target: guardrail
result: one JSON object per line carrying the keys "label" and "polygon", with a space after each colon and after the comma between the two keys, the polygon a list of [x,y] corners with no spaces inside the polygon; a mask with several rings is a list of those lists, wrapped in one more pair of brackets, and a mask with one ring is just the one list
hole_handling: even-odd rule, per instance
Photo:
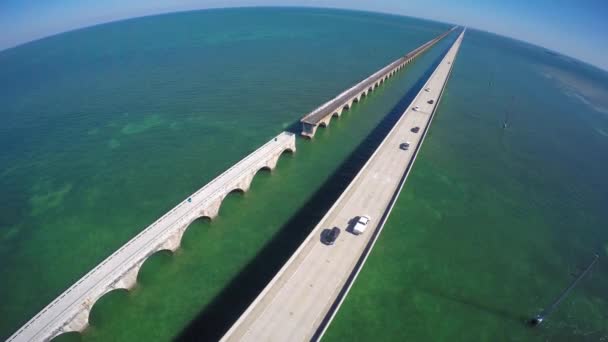
{"label": "guardrail", "polygon": [[[77,289],[81,290],[84,294],[77,297],[65,306],[67,307],[59,312],[37,331],[43,331],[59,317],[73,309],[73,305],[80,302],[89,292],[98,287],[101,282],[106,286],[113,284],[123,275],[132,269],[140,261],[148,256],[146,249],[154,250],[158,245],[149,243],[163,235],[167,235],[182,224],[185,218],[189,218],[193,211],[198,210],[204,205],[214,201],[237,182],[238,184],[240,174],[231,175],[235,169],[240,168],[249,171],[253,165],[263,167],[270,156],[286,149],[286,143],[291,145],[291,141],[284,141],[291,138],[295,148],[295,133],[283,132],[263,145],[235,164],[181,202],[144,229],[96,266],[63,292],[11,336],[6,341],[14,341],[25,331],[44,316],[47,312],[55,307],[67,296]],[[83,289],[78,289],[84,282],[96,275],[103,267],[123,253],[132,245],[151,233],[153,229],[158,228],[163,222],[167,224],[162,230],[149,237],[146,241],[142,241],[142,247],[135,250],[124,256],[125,261],[104,274],[98,274],[102,277],[91,286]],[[177,212],[187,204],[192,207],[166,223],[170,216]],[[213,191],[197,202],[188,202],[188,198],[199,197],[203,192],[208,190]],[[115,271],[124,266],[126,271],[118,273]],[[77,313],[64,320],[63,324],[72,319]],[[263,151],[273,144],[277,145],[264,153]],[[165,241],[159,238],[159,244]],[[218,187],[219,182],[224,183]]]}
{"label": "guardrail", "polygon": [[369,76],[322,105],[318,107],[309,113],[302,117],[301,122],[315,125],[317,124],[328,115],[331,114],[340,107],[344,105],[347,101],[356,96],[365,89],[367,89],[389,73],[412,58],[416,57],[430,47],[456,29],[454,26],[453,28],[436,37],[420,46]]}

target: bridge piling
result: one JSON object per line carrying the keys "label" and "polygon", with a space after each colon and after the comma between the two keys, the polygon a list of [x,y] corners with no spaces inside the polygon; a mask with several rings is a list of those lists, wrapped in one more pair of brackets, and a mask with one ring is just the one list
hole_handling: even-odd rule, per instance
{"label": "bridge piling", "polygon": [[415,49],[409,53],[386,66],[357,84],[343,92],[331,100],[325,103],[306,115],[300,120],[302,127],[301,133],[304,137],[311,138],[314,136],[318,127],[326,127],[330,121],[327,117],[333,116],[339,108],[346,109],[351,108],[354,102],[359,102],[362,96],[367,95],[364,90],[367,89],[371,92],[382,84],[390,77],[400,70],[414,58],[420,55],[446,36],[456,28],[455,27]]}

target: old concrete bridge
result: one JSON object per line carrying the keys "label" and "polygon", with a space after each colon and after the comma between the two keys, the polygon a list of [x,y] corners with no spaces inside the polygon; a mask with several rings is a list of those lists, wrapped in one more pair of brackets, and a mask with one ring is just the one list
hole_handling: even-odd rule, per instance
{"label": "old concrete bridge", "polygon": [[429,41],[386,66],[352,87],[346,90],[334,98],[307,114],[300,120],[302,124],[302,135],[307,137],[312,138],[319,126],[324,127],[328,125],[332,117],[339,117],[343,111],[350,108],[355,102],[359,102],[362,97],[366,96],[385,81],[392,76],[415,58],[424,52],[457,28],[454,27],[448,31]]}
{"label": "old concrete bridge", "polygon": [[222,201],[232,191],[247,191],[256,173],[262,169],[272,170],[284,151],[296,152],[295,134],[284,132],[265,144],[191,195],[138,234],[79,280],[48,305],[6,341],[47,341],[61,334],[74,331],[82,331],[89,325],[89,315],[93,306],[98,299],[109,292],[118,289],[130,289],[135,286],[140,268],[151,255],[163,250],[175,251],[180,245],[183,234],[191,223],[198,218],[207,217],[212,219],[217,216]]}

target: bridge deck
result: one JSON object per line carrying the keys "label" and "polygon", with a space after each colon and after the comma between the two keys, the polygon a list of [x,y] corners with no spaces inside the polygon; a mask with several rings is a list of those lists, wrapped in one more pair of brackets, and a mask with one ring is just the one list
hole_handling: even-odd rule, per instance
{"label": "bridge deck", "polygon": [[[463,31],[412,103],[355,178],[341,196],[290,259],[222,339],[224,341],[299,341],[319,338],[337,310],[378,236],[413,163],[429,126],[448,78],[463,37]],[[370,215],[372,220],[366,232],[357,236],[347,231],[352,219],[361,215]],[[338,226],[342,231],[334,245],[326,246],[320,242],[320,231]],[[408,150],[400,150],[400,144],[407,141],[411,144]],[[421,128],[418,134],[410,130],[417,126]],[[419,106],[419,110],[413,110],[414,106]],[[431,99],[435,101],[431,104],[427,103]]]}
{"label": "bridge deck", "polygon": [[[246,173],[249,183],[257,170],[268,165],[272,168],[283,151],[287,149],[295,151],[295,134],[283,132],[279,135],[250,154],[187,198],[142,231],[80,279],[41,311],[7,340],[10,341],[33,341],[48,340],[64,332],[83,330],[88,324],[88,315],[93,304],[99,297],[113,289],[131,287],[135,282],[139,268],[150,255],[162,249],[178,248],[181,234],[196,217],[207,216],[203,209],[222,200],[227,193],[237,187],[242,175]],[[169,246],[165,245],[171,235],[178,233],[178,242]],[[124,280],[127,273],[131,276],[129,280]]]}
{"label": "bridge deck", "polygon": [[443,38],[456,28],[452,28],[452,29],[429,41],[405,55],[394,61],[352,87],[346,90],[331,100],[322,105],[306,115],[301,120],[301,122],[309,124],[316,125],[326,117],[332,114],[345,105],[348,101],[373,85],[392,71],[401,65],[418,56]]}

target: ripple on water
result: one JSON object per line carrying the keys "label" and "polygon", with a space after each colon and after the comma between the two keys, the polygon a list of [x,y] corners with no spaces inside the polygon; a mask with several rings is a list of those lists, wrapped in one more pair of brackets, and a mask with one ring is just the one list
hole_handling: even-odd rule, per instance
{"label": "ripple on water", "polygon": [[38,185],[36,192],[30,199],[31,210],[31,214],[35,216],[52,209],[59,208],[62,204],[66,196],[72,189],[72,184],[67,184],[53,189],[48,183],[43,185]]}
{"label": "ripple on water", "polygon": [[121,134],[130,135],[142,133],[151,129],[157,127],[164,125],[165,121],[160,115],[154,114],[156,115],[147,116],[142,120],[134,122],[131,122],[123,126],[121,130]]}
{"label": "ripple on water", "polygon": [[120,146],[121,145],[119,140],[114,138],[113,138],[108,141],[108,147],[113,150],[119,148]]}

